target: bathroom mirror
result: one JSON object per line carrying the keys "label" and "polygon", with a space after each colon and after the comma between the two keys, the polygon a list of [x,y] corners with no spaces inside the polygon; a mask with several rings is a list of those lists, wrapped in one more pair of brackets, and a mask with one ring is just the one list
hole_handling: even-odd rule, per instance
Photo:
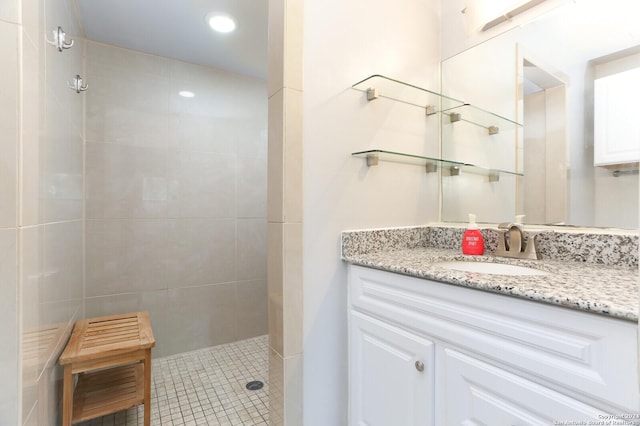
{"label": "bathroom mirror", "polygon": [[[511,222],[516,214],[524,214],[526,223],[638,229],[639,205],[638,162],[607,168],[594,166],[594,81],[601,76],[640,67],[640,3],[636,0],[583,0],[564,3],[534,20],[513,28],[442,61],[442,93],[495,113],[523,125],[503,129],[497,134],[464,131],[443,114],[442,133],[442,157],[448,159],[469,162],[512,172],[500,175],[499,180],[465,176],[442,176],[442,221],[467,221],[467,213],[476,213],[481,222]],[[637,109],[637,99],[628,98],[628,108]]]}

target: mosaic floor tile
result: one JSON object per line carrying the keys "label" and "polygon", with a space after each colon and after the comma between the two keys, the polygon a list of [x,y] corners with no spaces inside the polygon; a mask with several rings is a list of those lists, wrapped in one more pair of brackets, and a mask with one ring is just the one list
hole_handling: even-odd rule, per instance
{"label": "mosaic floor tile", "polygon": [[[266,335],[245,340],[152,360],[151,426],[199,426],[236,425],[249,426],[268,425],[268,339]],[[134,426],[143,425],[143,406],[80,423],[81,426]],[[262,389],[250,391],[245,388],[246,383],[256,380],[262,381],[265,385]]]}

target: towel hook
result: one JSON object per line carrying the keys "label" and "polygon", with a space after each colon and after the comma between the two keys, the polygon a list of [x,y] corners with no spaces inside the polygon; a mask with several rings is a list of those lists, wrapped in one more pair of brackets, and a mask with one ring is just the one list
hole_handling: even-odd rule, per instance
{"label": "towel hook", "polygon": [[58,51],[61,52],[65,49],[71,48],[74,44],[74,39],[70,39],[68,42],[66,38],[67,36],[62,27],[58,26],[57,30],[53,30],[53,40],[45,40],[50,44],[57,47]]}
{"label": "towel hook", "polygon": [[84,84],[84,82],[80,75],[76,75],[73,79],[69,80],[68,84],[69,88],[76,91],[76,93],[80,93],[86,91],[88,88],[88,84]]}

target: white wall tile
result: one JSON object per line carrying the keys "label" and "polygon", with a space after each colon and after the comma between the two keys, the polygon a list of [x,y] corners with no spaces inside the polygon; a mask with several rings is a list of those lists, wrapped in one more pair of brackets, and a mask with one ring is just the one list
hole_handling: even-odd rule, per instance
{"label": "white wall tile", "polygon": [[12,425],[18,423],[18,338],[18,312],[17,308],[18,300],[17,257],[17,232],[14,228],[10,230],[0,230],[0,280],[3,284],[0,288],[0,321],[2,325],[0,332],[0,337],[4,343],[0,347],[0,373],[2,380],[0,387],[0,424]]}
{"label": "white wall tile", "polygon": [[167,285],[166,263],[168,246],[167,232],[168,228],[167,219],[151,220],[120,219],[116,220],[88,220],[86,224],[86,297],[166,289]]}
{"label": "white wall tile", "polygon": [[[193,113],[182,113],[180,114],[173,114],[170,118],[169,145],[171,149],[192,152],[220,153],[227,154],[234,153],[236,149],[236,145],[234,142],[234,131],[238,124],[237,122],[224,118],[207,115],[201,115]],[[190,100],[185,98],[184,103]]]}
{"label": "white wall tile", "polygon": [[87,42],[87,81],[91,81],[91,90],[86,92],[87,97],[86,118],[87,122],[86,135],[88,142],[97,142],[154,148],[166,148],[168,143],[169,129],[168,113],[169,95],[168,61],[157,56],[147,55],[94,42]]}
{"label": "white wall tile", "polygon": [[40,342],[41,321],[44,261],[44,225],[19,228],[20,246],[19,258],[21,297],[20,303],[21,307],[22,326],[20,339],[23,348],[22,353],[22,404],[21,411],[23,416],[27,415],[37,403],[37,381],[43,369],[45,359],[37,349]]}
{"label": "white wall tile", "polygon": [[[63,125],[57,121],[63,118],[67,121],[63,128],[64,134],[73,135],[80,135],[83,130],[83,123],[84,119],[83,104],[84,98],[87,92],[78,93],[69,87],[70,82],[79,74],[86,84],[86,76],[83,69],[83,39],[77,38],[74,42],[74,46],[61,52],[49,44],[43,44],[41,49],[44,53],[46,70],[45,79],[46,101],[52,105],[47,105],[47,119],[45,132],[49,132],[49,124]],[[51,131],[60,134],[62,130],[58,128]],[[52,38],[52,34],[47,34],[48,38]]]}
{"label": "white wall tile", "polygon": [[284,361],[279,353],[271,347],[269,349],[269,362],[268,366],[269,380],[269,424],[275,426],[283,426],[284,424],[285,393],[284,382]]}
{"label": "white wall tile", "polygon": [[237,295],[237,325],[238,339],[243,339],[263,335],[268,333],[267,313],[267,283],[266,278],[261,280],[238,282],[236,287]]}
{"label": "white wall tile", "polygon": [[84,297],[83,264],[83,221],[77,221],[53,223],[45,225],[44,242],[45,267],[44,272],[44,288],[43,297],[45,303],[72,299],[80,300]]}
{"label": "white wall tile", "polygon": [[47,368],[38,381],[38,399],[37,412],[34,413],[37,420],[36,425],[45,425],[52,426],[57,425],[58,419],[57,415],[59,403],[62,397],[63,375],[63,368],[55,363]]}
{"label": "white wall tile", "polygon": [[303,123],[303,95],[300,90],[284,88],[284,112],[286,120],[284,124],[283,156],[284,160],[283,171],[284,190],[283,201],[283,216],[285,222],[301,222],[303,211],[303,141],[302,137]]}
{"label": "white wall tile", "polygon": [[87,143],[86,150],[86,171],[87,189],[86,212],[87,218],[153,218],[166,217],[167,213],[168,181],[168,168],[166,151],[161,149],[99,143]]}
{"label": "white wall tile", "polygon": [[267,226],[267,273],[268,295],[268,324],[269,344],[270,348],[282,356],[284,344],[283,327],[284,323],[283,316],[283,288],[284,266],[284,224],[269,222]]}
{"label": "white wall tile", "polygon": [[20,22],[20,8],[21,2],[18,0],[3,0],[0,4],[0,20],[12,23],[19,24]]}
{"label": "white wall tile", "polygon": [[24,37],[22,42],[23,52],[23,80],[21,114],[21,127],[22,141],[20,163],[20,225],[27,226],[39,224],[44,220],[44,192],[45,188],[44,177],[44,140],[42,132],[42,121],[44,114],[44,94],[43,68],[39,50],[28,37]]}
{"label": "white wall tile", "polygon": [[303,315],[303,233],[303,226],[299,223],[285,223],[283,227],[283,286],[282,290],[283,298],[283,356],[288,357],[303,353],[303,331],[300,325],[304,320]]}
{"label": "white wall tile", "polygon": [[170,288],[197,286],[226,282],[236,281],[236,263],[240,261],[235,255],[233,248],[236,243],[236,225],[234,219],[186,219],[170,219],[168,225],[168,237],[169,245],[167,257],[167,281]]}
{"label": "white wall tile", "polygon": [[84,154],[83,141],[79,132],[73,129],[72,114],[77,114],[82,117],[81,107],[82,107],[81,99],[71,98],[64,105],[79,105],[81,110],[72,112],[73,108],[68,110],[48,96],[46,105],[45,134],[45,180],[45,221],[49,222],[78,219],[82,219],[84,188],[84,181],[83,177],[84,169]]}
{"label": "white wall tile", "polygon": [[194,153],[182,151],[168,154],[172,160],[168,166],[169,170],[169,214],[173,217],[199,217],[228,218],[235,217],[235,196],[236,162],[234,154],[228,155],[221,155],[209,153]]}
{"label": "white wall tile", "polygon": [[259,219],[237,219],[237,232],[236,255],[238,267],[237,274],[237,279],[243,281],[261,279],[265,279],[267,272],[267,223],[265,218]]}
{"label": "white wall tile", "polygon": [[70,36],[76,36],[80,34],[80,25],[76,18],[72,0],[49,0],[44,2],[45,10],[44,8],[46,28],[52,30],[61,25]]}
{"label": "white wall tile", "polygon": [[268,99],[268,120],[269,124],[268,131],[268,187],[267,216],[269,222],[284,222],[284,209],[283,205],[284,199],[284,122],[285,117],[284,90],[280,90]]}
{"label": "white wall tile", "polygon": [[43,31],[44,33],[44,0],[35,0],[31,1],[21,1],[22,24],[25,36],[38,50],[44,38]]}
{"label": "white wall tile", "polygon": [[268,94],[269,98],[284,86],[284,71],[285,49],[284,43],[286,18],[285,17],[285,0],[273,0],[268,2],[268,17],[269,27],[268,50]]}
{"label": "white wall tile", "polygon": [[[17,153],[19,113],[18,95],[19,91],[18,76],[18,58],[19,40],[18,35],[20,28],[16,25],[0,21],[0,58],[0,73],[3,77],[0,81],[0,132],[2,136],[0,143],[0,186],[0,227],[16,227],[17,186]],[[16,2],[11,1],[3,7],[3,9]],[[8,13],[9,11],[0,9],[0,12]]]}
{"label": "white wall tile", "polygon": [[284,87],[299,90],[303,90],[303,48],[304,4],[304,0],[285,0],[285,20],[284,31],[286,36],[284,40],[284,59],[283,63]]}
{"label": "white wall tile", "polygon": [[[259,309],[260,280],[266,280],[264,237],[250,221],[266,220],[266,83],[261,80],[201,66],[166,59],[87,41],[87,78],[92,88],[86,94],[86,171],[86,273],[87,315],[146,306],[155,306],[156,295],[163,293],[171,314],[157,310],[167,318],[175,319],[180,327],[156,319],[153,332],[163,340],[155,353],[171,354],[253,335],[266,320],[266,309]],[[239,276],[251,283],[243,286],[242,294],[256,309],[239,318],[236,287]],[[192,90],[197,96],[188,100],[177,95],[178,90]],[[206,324],[207,318],[211,320],[212,335],[196,332]],[[239,217],[251,219],[240,224],[241,239],[235,234]]]}
{"label": "white wall tile", "polygon": [[[22,360],[22,384],[19,417],[25,424],[54,424],[57,418],[60,395],[59,370],[55,362],[70,333],[72,324],[82,313],[83,281],[83,185],[84,159],[82,133],[84,125],[83,96],[67,88],[67,81],[76,74],[83,74],[83,41],[77,37],[79,31],[72,2],[68,0],[34,0],[21,4],[23,17],[22,38],[22,92],[20,110],[21,117],[15,123],[21,123],[19,224],[19,271],[21,326],[19,330]],[[75,39],[74,49],[58,52],[54,47],[44,43],[44,31],[51,40],[51,30],[61,25],[69,36]]]}
{"label": "white wall tile", "polygon": [[168,290],[169,299],[167,334],[169,353],[183,352],[233,341],[237,339],[237,326],[236,322],[237,304],[236,292],[234,283],[227,283],[196,287],[192,287]]}
{"label": "white wall tile", "polygon": [[236,209],[237,217],[246,218],[265,218],[267,213],[267,168],[266,149],[264,149],[262,155],[251,157],[239,157],[237,165],[237,186]]}
{"label": "white wall tile", "polygon": [[255,114],[242,121],[241,126],[236,134],[237,138],[235,142],[236,152],[240,158],[248,157],[247,158],[259,156],[266,158],[268,141],[266,109],[268,104],[266,99],[262,98],[252,103],[259,108]]}

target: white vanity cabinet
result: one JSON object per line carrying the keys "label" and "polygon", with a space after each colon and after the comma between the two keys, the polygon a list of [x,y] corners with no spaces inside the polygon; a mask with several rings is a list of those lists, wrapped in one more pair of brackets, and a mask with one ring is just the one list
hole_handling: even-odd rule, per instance
{"label": "white vanity cabinet", "polygon": [[637,108],[633,106],[635,101],[640,95],[640,68],[633,69],[596,79],[594,85],[594,165],[599,166],[629,163],[640,161],[640,122],[637,116]]}
{"label": "white vanity cabinet", "polygon": [[640,396],[638,390],[638,352],[636,323],[492,293],[351,265],[349,269],[349,301],[350,339],[349,343],[350,425],[549,425],[556,421],[602,420],[607,416],[640,412]]}
{"label": "white vanity cabinet", "polygon": [[351,312],[351,351],[352,419],[352,424],[363,425],[433,425],[434,395],[433,391],[434,377],[434,346],[432,342],[419,335],[401,329],[358,312]]}

